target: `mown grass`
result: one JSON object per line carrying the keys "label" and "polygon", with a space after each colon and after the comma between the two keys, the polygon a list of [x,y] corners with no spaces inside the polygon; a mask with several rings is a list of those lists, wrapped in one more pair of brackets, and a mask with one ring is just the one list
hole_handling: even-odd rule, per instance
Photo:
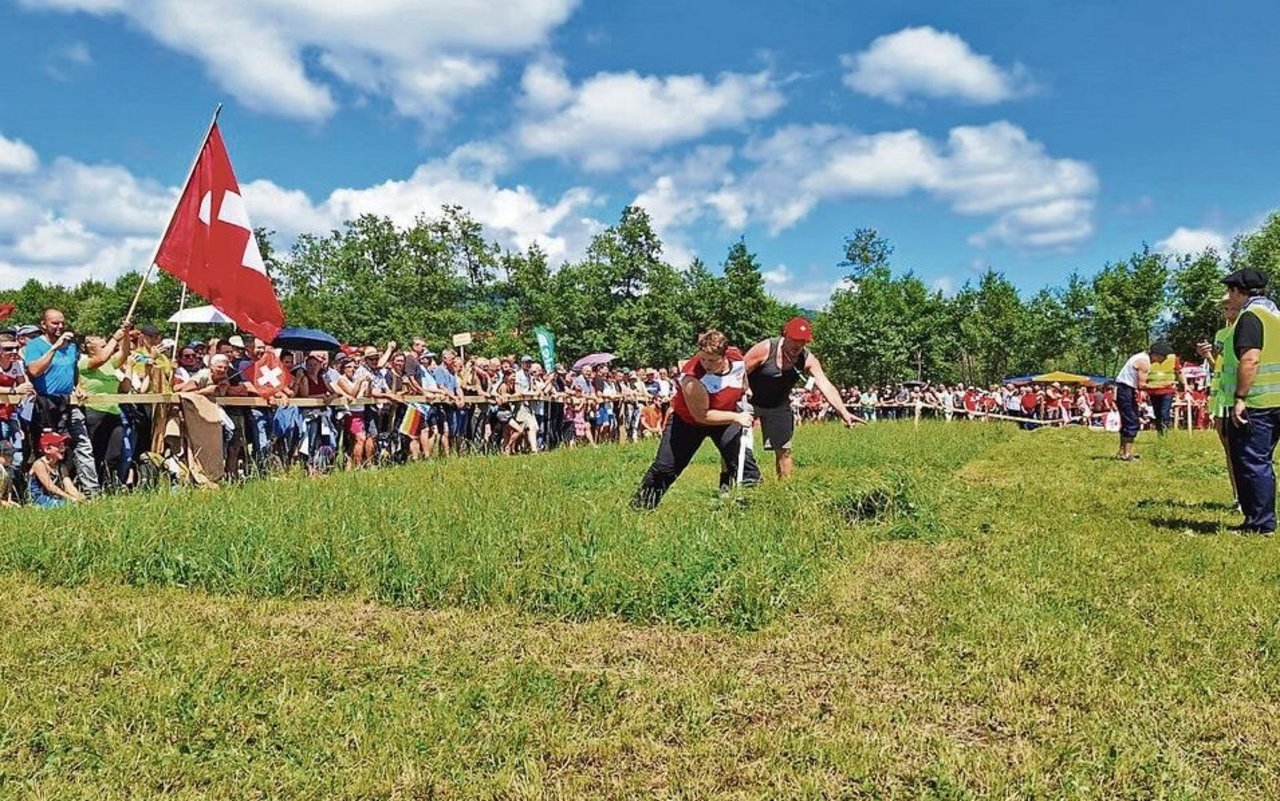
{"label": "mown grass", "polygon": [[[516,488],[524,496],[574,497],[577,520],[630,532],[601,532],[602,553],[614,553],[608,575],[622,598],[661,576],[660,554],[680,561],[689,550],[644,543],[689,533],[694,513],[729,528],[758,523],[766,512],[822,527],[822,546],[789,559],[726,534],[739,560],[720,569],[720,587],[746,572],[768,577],[755,588],[773,598],[760,618],[735,618],[709,588],[638,615],[579,594],[566,609],[494,591],[448,594],[431,604],[382,604],[367,559],[348,560],[349,584],[281,585],[267,593],[232,582],[183,588],[164,575],[126,581],[120,541],[72,569],[0,573],[0,797],[326,798],[1274,798],[1280,788],[1280,557],[1274,540],[1226,534],[1228,490],[1212,436],[1141,438],[1142,463],[1112,463],[1113,439],[1086,432],[1018,432],[1003,426],[956,425],[801,430],[797,481],[760,488],[743,507],[713,500],[714,465],[703,461],[654,516],[626,517],[620,511],[648,454],[642,450],[565,454],[556,464],[476,463],[490,471],[548,470],[557,481]],[[581,576],[585,562],[563,543],[542,550],[546,563]],[[398,473],[332,479],[331,495],[349,480],[371,493],[399,481]],[[22,547],[53,565],[58,547],[76,548],[71,534]],[[5,565],[20,568],[11,545],[34,536],[6,533]],[[487,541],[465,549],[469,559],[498,552]],[[555,581],[530,578],[524,586],[553,588]],[[509,510],[512,519],[540,520],[537,514]]]}
{"label": "mown grass", "polygon": [[810,592],[825,571],[845,554],[847,524],[863,517],[846,507],[868,497],[879,499],[872,518],[900,522],[911,536],[930,528],[920,481],[940,486],[957,466],[999,432],[988,428],[986,438],[939,431],[939,449],[901,448],[889,428],[859,433],[856,448],[846,446],[853,435],[826,426],[809,437],[809,450],[823,454],[821,471],[810,469],[809,481],[721,500],[715,494],[716,457],[709,447],[655,514],[637,514],[627,504],[653,453],[653,444],[547,454],[525,459],[471,459],[316,479],[298,476],[221,491],[124,498],[57,511],[25,510],[10,517],[0,536],[0,570],[20,570],[52,583],[116,582],[137,586],[183,586],[219,593],[312,598],[352,594],[393,604],[423,608],[502,606],[578,620],[612,614],[628,620],[757,627]]}

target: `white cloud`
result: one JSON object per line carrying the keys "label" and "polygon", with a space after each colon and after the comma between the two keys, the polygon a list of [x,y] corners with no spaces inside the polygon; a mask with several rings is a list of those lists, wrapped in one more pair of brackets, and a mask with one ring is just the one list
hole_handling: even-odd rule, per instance
{"label": "white cloud", "polygon": [[762,272],[766,290],[781,301],[791,303],[807,309],[821,309],[827,305],[833,292],[851,287],[846,278],[833,283],[826,279],[812,278],[798,281],[792,271],[784,264],[779,264],[774,268]]}
{"label": "white cloud", "polygon": [[330,116],[337,108],[332,78],[369,95],[388,97],[400,113],[438,122],[458,96],[492,80],[497,75],[497,57],[528,51],[545,43],[550,33],[567,19],[578,0],[378,0],[361,3],[336,0],[232,0],[210,4],[176,0],[20,0],[27,7],[123,17],[165,46],[199,60],[214,82],[253,109],[314,121]]}
{"label": "white cloud", "polygon": [[[579,257],[602,225],[590,215],[599,199],[590,189],[575,187],[546,202],[527,186],[505,185],[498,179],[507,155],[493,144],[474,143],[458,148],[447,157],[422,164],[408,177],[361,188],[339,188],[316,203],[305,193],[262,178],[241,184],[253,222],[278,230],[285,245],[302,232],[323,234],[364,213],[388,216],[399,225],[409,225],[418,215],[437,215],[442,205],[461,205],[485,228],[485,234],[505,247],[522,249],[537,243],[554,263]],[[136,177],[121,166],[88,165],[66,158],[58,158],[31,173],[0,175],[0,286],[16,286],[31,278],[72,284],[90,277],[108,281],[129,270],[142,270],[167,222],[179,190]]]}
{"label": "white cloud", "polygon": [[1184,255],[1197,256],[1211,248],[1221,255],[1227,254],[1229,249],[1229,239],[1227,235],[1219,231],[1207,228],[1190,228],[1179,226],[1167,237],[1157,243],[1156,250],[1162,253],[1178,256]]}
{"label": "white cloud", "polygon": [[48,74],[61,81],[70,81],[75,70],[91,66],[93,62],[92,54],[85,43],[78,41],[53,49],[48,56],[45,67]]}
{"label": "white cloud", "polygon": [[88,66],[93,63],[93,59],[88,47],[85,43],[77,41],[59,49],[57,55],[63,60],[71,64],[82,66]]}
{"label": "white cloud", "polygon": [[653,152],[669,145],[698,139],[716,130],[737,128],[748,122],[770,116],[784,104],[784,98],[768,71],[749,75],[727,72],[710,81],[699,75],[643,76],[634,72],[598,74],[573,87],[556,62],[544,61],[528,66],[522,81],[522,106],[530,117],[517,128],[517,141],[528,154],[573,159],[588,170],[615,170],[635,155]]}
{"label": "white cloud", "polygon": [[28,174],[34,172],[40,163],[36,151],[20,140],[10,139],[0,135],[0,175],[9,174]]}
{"label": "white cloud", "polygon": [[953,128],[944,143],[913,130],[865,134],[846,127],[822,125],[784,127],[764,139],[750,141],[741,153],[751,166],[735,179],[724,179],[701,186],[704,201],[718,210],[724,223],[734,229],[759,220],[775,233],[795,225],[822,202],[865,197],[900,197],[920,190],[949,205],[954,212],[966,216],[992,216],[994,222],[970,239],[976,245],[999,244],[1028,249],[1065,249],[1092,236],[1092,214],[1098,183],[1092,166],[1079,161],[1052,157],[1019,127],[1007,122]]}
{"label": "white cloud", "polygon": [[1018,63],[1007,69],[997,66],[990,57],[977,53],[958,35],[925,26],[908,28],[876,38],[867,49],[859,53],[841,56],[841,63],[847,70],[843,82],[853,90],[896,104],[903,104],[913,97],[950,98],[977,104],[993,104],[1028,93],[1033,89],[1023,66]]}
{"label": "white cloud", "polygon": [[956,294],[958,287],[956,280],[950,276],[941,276],[934,279],[930,284],[930,289],[939,292],[946,297],[951,297]]}
{"label": "white cloud", "polygon": [[78,220],[70,220],[59,218],[51,218],[18,238],[13,249],[15,254],[31,262],[64,265],[72,265],[85,262],[102,243],[100,237],[86,230],[83,223]]}
{"label": "white cloud", "polygon": [[732,181],[730,166],[734,150],[727,146],[700,146],[681,159],[661,162],[653,167],[651,182],[633,199],[632,204],[644,208],[649,215],[652,226],[663,242],[665,256],[669,263],[683,266],[691,262],[695,255],[685,236],[686,230],[716,210],[714,196],[706,192],[706,187]]}

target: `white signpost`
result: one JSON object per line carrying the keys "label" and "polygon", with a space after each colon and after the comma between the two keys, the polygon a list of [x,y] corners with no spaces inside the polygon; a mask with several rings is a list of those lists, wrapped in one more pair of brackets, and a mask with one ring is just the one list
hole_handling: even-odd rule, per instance
{"label": "white signpost", "polygon": [[461,359],[465,360],[465,346],[471,344],[473,335],[469,332],[456,333],[452,337],[452,342],[454,346],[459,348],[459,354]]}

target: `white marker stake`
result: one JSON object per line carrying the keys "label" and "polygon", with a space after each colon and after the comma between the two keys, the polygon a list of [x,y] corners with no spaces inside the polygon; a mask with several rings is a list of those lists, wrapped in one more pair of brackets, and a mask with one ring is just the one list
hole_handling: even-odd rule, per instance
{"label": "white marker stake", "polygon": [[736,481],[737,486],[741,485],[744,478],[745,460],[747,452],[751,446],[751,439],[753,434],[753,430],[752,426],[746,426],[742,428],[740,436],[740,444],[738,457]]}

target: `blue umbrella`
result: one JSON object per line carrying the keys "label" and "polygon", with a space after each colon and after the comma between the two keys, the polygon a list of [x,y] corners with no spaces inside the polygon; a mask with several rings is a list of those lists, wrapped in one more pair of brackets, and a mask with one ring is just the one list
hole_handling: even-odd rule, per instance
{"label": "blue umbrella", "polygon": [[328,333],[314,329],[300,328],[282,328],[271,344],[274,347],[286,350],[294,350],[305,351],[314,350],[335,351],[339,350],[341,346],[338,340]]}

